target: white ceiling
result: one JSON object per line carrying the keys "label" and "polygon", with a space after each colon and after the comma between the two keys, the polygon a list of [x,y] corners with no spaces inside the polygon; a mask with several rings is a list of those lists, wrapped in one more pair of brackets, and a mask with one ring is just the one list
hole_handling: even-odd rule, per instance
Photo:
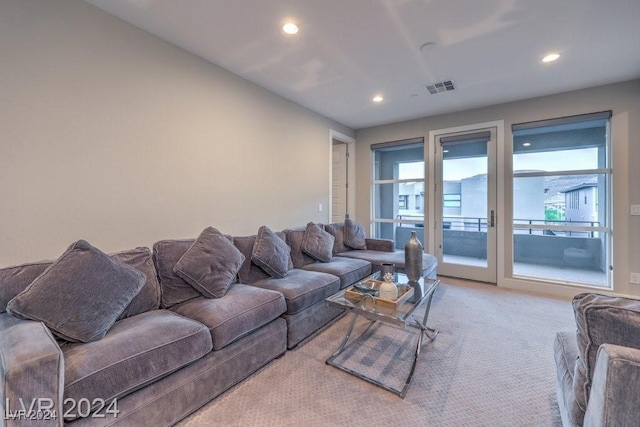
{"label": "white ceiling", "polygon": [[[640,0],[84,0],[161,38],[297,103],[355,129],[622,81],[640,78]],[[455,91],[429,95],[426,84],[450,79],[455,83]],[[301,29],[296,36],[287,36],[280,29],[286,19],[293,19]],[[542,64],[540,58],[552,51],[559,51],[563,56],[554,63]],[[378,105],[370,101],[376,93],[386,98]],[[420,49],[427,41],[435,44]]]}

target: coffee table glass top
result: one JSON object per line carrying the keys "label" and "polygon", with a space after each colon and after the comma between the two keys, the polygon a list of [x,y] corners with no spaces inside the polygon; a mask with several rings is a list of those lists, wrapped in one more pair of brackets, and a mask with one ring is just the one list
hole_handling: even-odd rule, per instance
{"label": "coffee table glass top", "polygon": [[[327,298],[326,302],[333,306],[346,309],[350,311],[355,311],[359,314],[372,320],[380,320],[384,322],[398,325],[405,326],[413,313],[433,292],[439,281],[434,279],[422,278],[417,282],[410,284],[406,275],[402,273],[395,273],[394,281],[398,287],[401,294],[404,286],[413,288],[413,295],[400,304],[383,304],[377,303],[375,298],[369,297],[364,297],[359,300],[349,298],[344,294],[355,285],[349,287]],[[361,280],[358,284],[362,283],[371,279],[380,280],[380,272],[377,272]]]}

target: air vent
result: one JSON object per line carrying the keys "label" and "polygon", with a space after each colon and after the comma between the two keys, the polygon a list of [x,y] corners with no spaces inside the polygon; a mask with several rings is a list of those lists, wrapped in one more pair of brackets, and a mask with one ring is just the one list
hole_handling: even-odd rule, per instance
{"label": "air vent", "polygon": [[429,84],[425,86],[429,93],[433,95],[443,92],[451,91],[454,90],[454,85],[451,79],[446,81]]}

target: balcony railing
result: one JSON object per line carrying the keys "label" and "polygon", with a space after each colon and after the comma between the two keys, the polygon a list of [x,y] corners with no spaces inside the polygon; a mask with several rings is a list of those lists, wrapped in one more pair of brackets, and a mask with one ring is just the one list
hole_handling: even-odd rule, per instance
{"label": "balcony railing", "polygon": [[[514,223],[519,225],[523,224],[534,225],[543,225],[566,226],[576,226],[597,227],[601,226],[599,221],[584,221],[562,220],[544,220],[522,219],[514,219]],[[594,231],[588,232],[557,231],[547,230],[543,230],[542,234],[549,235],[572,236],[576,236],[578,237],[588,235],[588,237],[598,237]],[[533,231],[539,231],[538,229],[528,228],[528,234],[534,234]]]}
{"label": "balcony railing", "polygon": [[[448,230],[475,231],[486,232],[487,228],[487,218],[473,217],[443,217],[443,229]],[[402,220],[424,220],[424,215],[406,214],[401,215],[397,215],[395,219]],[[401,222],[400,227],[422,227],[424,224],[402,223]]]}
{"label": "balcony railing", "polygon": [[[443,229],[451,230],[487,232],[487,218],[477,217],[455,217],[445,216],[443,219]],[[524,219],[514,219],[515,224],[566,226],[576,226],[599,227],[601,222],[597,221],[550,220]],[[535,228],[530,228],[526,229],[520,229],[528,232],[528,234],[537,234],[551,235],[584,237],[597,237],[596,232],[581,232],[542,230]],[[424,215],[407,214],[403,215],[397,215],[396,219],[403,220],[424,220]],[[423,224],[401,224],[398,226],[423,227]]]}
{"label": "balcony railing", "polygon": [[[518,219],[517,223],[536,227],[513,230],[513,262],[561,268],[575,268],[599,272],[606,271],[605,260],[602,250],[603,241],[601,233],[588,231],[558,231],[558,227],[566,226],[599,227],[598,221],[574,221]],[[487,258],[487,219],[476,217],[444,217],[442,251],[444,255],[449,255],[483,259]],[[405,223],[396,225],[392,232],[397,248],[402,249],[413,229],[424,224]],[[402,215],[397,218],[417,221],[424,218],[419,215]],[[554,230],[541,228],[540,225],[553,225]]]}

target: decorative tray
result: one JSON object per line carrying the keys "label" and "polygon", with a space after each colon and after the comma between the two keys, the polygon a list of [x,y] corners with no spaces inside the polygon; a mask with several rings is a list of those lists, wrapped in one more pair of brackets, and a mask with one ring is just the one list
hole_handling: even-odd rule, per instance
{"label": "decorative tray", "polygon": [[409,285],[396,284],[398,291],[398,298],[395,300],[391,300],[379,297],[379,291],[380,285],[384,282],[374,279],[366,279],[346,289],[344,294],[346,298],[353,302],[359,302],[365,295],[369,295],[364,302],[365,307],[372,307],[372,306],[388,308],[395,310],[406,301],[414,295],[414,288]]}

